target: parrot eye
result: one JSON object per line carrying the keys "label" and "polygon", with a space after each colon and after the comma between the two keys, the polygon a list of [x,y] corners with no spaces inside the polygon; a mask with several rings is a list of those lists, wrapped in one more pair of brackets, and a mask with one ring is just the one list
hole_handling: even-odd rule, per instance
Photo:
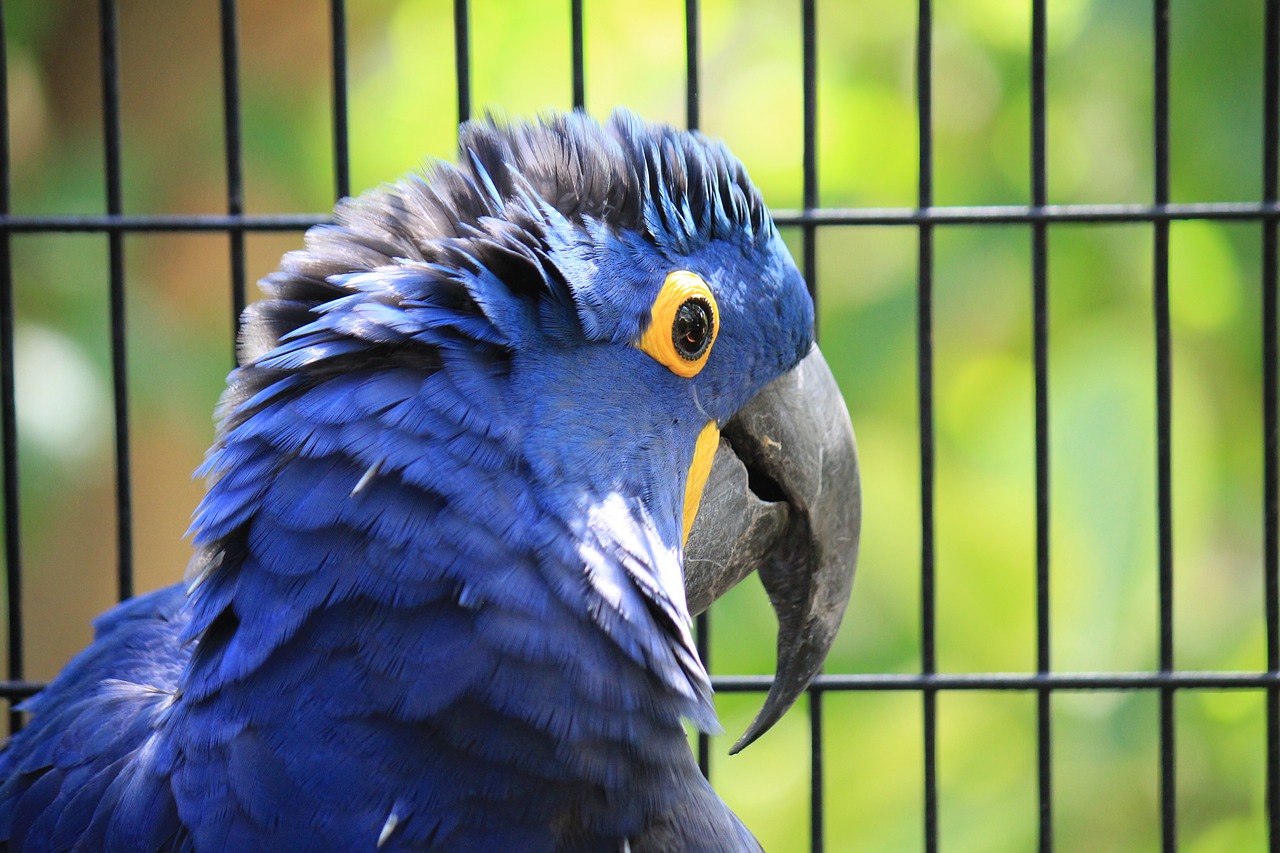
{"label": "parrot eye", "polygon": [[714,321],[710,305],[704,300],[698,297],[693,297],[682,303],[677,310],[672,327],[672,338],[674,347],[680,356],[689,361],[695,361],[709,348],[713,331]]}
{"label": "parrot eye", "polygon": [[675,374],[687,378],[697,375],[705,364],[719,330],[718,307],[709,287],[703,279],[693,272],[678,270],[668,275],[652,306],[650,323],[638,343],[638,347]]}

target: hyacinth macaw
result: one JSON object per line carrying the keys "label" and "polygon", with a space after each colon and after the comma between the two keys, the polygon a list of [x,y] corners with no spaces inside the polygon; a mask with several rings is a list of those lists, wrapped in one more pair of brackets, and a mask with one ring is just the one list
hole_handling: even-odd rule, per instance
{"label": "hyacinth macaw", "polygon": [[220,405],[219,436],[202,469],[212,482],[191,526],[196,557],[183,583],[126,601],[96,621],[96,641],[25,707],[31,722],[0,752],[0,848],[11,850],[172,851],[743,851],[760,847],[697,770],[682,721],[715,731],[711,685],[690,633],[690,614],[757,569],[779,616],[779,674],[744,744],[775,722],[817,673],[840,621],[852,583],[860,513],[856,452],[845,406],[813,341],[813,302],[766,208],[740,163],[720,143],[618,112],[602,125],[577,112],[529,123],[473,122],[461,128],[459,160],[347,201],[262,283],[268,297],[245,312],[239,362]]}

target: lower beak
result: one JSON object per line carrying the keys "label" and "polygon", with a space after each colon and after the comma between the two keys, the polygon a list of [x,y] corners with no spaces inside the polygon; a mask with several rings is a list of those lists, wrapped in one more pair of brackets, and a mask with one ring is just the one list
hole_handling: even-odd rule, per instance
{"label": "lower beak", "polygon": [[753,571],[759,574],[779,621],[776,675],[761,712],[730,752],[738,752],[768,730],[796,700],[820,670],[836,634],[848,602],[857,559],[861,513],[861,493],[855,440],[843,398],[825,361],[816,345],[796,367],[764,388],[725,427],[685,550],[685,585],[690,612],[698,613]]}

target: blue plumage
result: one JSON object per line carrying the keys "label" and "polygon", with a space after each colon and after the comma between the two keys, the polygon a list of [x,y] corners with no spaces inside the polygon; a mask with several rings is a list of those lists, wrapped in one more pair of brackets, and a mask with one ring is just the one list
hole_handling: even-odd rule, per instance
{"label": "blue plumage", "polygon": [[[760,389],[799,362],[812,345],[812,305],[785,247],[740,164],[718,144],[618,113],[602,127],[579,113],[504,127],[486,121],[464,127],[458,163],[342,203],[333,226],[320,226],[263,284],[269,298],[246,312],[239,367],[222,402],[220,437],[202,470],[213,482],[191,525],[197,555],[189,582],[126,602],[98,621],[96,641],[27,707],[33,722],[0,753],[0,836],[11,850],[622,850],[752,850],[756,843],[700,776],[690,756],[682,720],[715,729],[709,681],[692,643],[680,571],[685,481],[702,426],[724,423]],[[715,351],[697,377],[679,377],[636,345],[670,271],[691,270],[711,285],[720,315]]]}

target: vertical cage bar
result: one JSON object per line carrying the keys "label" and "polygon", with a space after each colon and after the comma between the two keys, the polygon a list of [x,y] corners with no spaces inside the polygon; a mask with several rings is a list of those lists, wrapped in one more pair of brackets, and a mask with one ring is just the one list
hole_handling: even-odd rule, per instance
{"label": "vertical cage bar", "polygon": [[[711,667],[710,648],[710,624],[708,610],[697,615],[695,622],[695,639],[697,652],[704,665],[709,673]],[[697,737],[697,756],[699,768],[704,777],[710,780],[711,766],[711,743],[709,735],[699,730]]]}
{"label": "vertical cage bar", "polygon": [[686,127],[692,131],[700,127],[700,81],[699,70],[700,30],[701,29],[699,0],[685,0],[686,54]]}
{"label": "vertical cage bar", "polygon": [[[1047,675],[1051,669],[1050,576],[1050,467],[1048,337],[1048,225],[1041,220],[1032,225],[1033,316],[1036,531],[1036,665],[1038,674]],[[1031,64],[1031,176],[1032,206],[1039,208],[1047,204],[1046,107],[1047,0],[1032,0]],[[1037,690],[1037,735],[1038,845],[1041,853],[1053,850],[1052,691],[1046,686]]]}
{"label": "vertical cage bar", "polygon": [[802,62],[803,112],[803,203],[806,219],[802,226],[803,256],[803,267],[809,292],[815,299],[816,309],[817,279],[815,226],[810,215],[818,205],[817,154],[816,11],[814,0],[802,0],[802,42],[803,58]]}
{"label": "vertical cage bar", "polygon": [[811,850],[815,853],[822,853],[825,846],[824,815],[823,754],[823,701],[824,691],[819,688],[811,686],[808,691],[809,701],[809,717],[811,737],[811,784],[812,788],[811,807]]}
{"label": "vertical cage bar", "polygon": [[[817,85],[816,0],[801,0],[802,55],[803,187],[803,204],[806,220],[802,227],[803,268],[808,290],[814,301],[816,312],[818,296],[818,270],[816,254],[816,227],[810,215],[819,203],[817,151]],[[810,809],[811,851],[819,853],[824,849],[824,793],[822,751],[822,691],[811,688],[809,694],[811,774]]]}
{"label": "vertical cage bar", "polygon": [[574,109],[585,109],[585,76],[583,0],[571,0],[571,19],[572,75],[572,101]]}
{"label": "vertical cage bar", "polygon": [[685,0],[685,126],[694,132],[700,127],[701,119],[699,108],[700,84],[698,73],[698,56],[703,26],[698,0]]}
{"label": "vertical cage bar", "polygon": [[[1172,536],[1171,413],[1171,339],[1169,308],[1169,224],[1166,220],[1154,222],[1153,293],[1156,389],[1159,639],[1159,668],[1164,674],[1173,671],[1173,559]],[[1169,0],[1154,0],[1154,203],[1158,206],[1169,203]],[[1171,685],[1160,688],[1160,801],[1162,849],[1168,853],[1176,850],[1176,751],[1175,694]]]}
{"label": "vertical cage bar", "polygon": [[[686,107],[686,127],[691,130],[696,130],[700,124],[699,93],[700,86],[699,69],[700,27],[699,0],[685,0]],[[696,616],[695,627],[697,650],[702,661],[709,671],[711,667],[710,649],[711,629],[709,610]],[[710,737],[700,731],[697,738],[697,750],[699,767],[705,777],[710,778],[711,762]]]}
{"label": "vertical cage bar", "polygon": [[[220,9],[225,166],[226,172],[227,212],[233,217],[242,216],[244,208],[242,138],[240,108],[237,11],[235,0],[221,0]],[[245,284],[246,273],[245,250],[245,233],[242,227],[231,226],[228,230],[231,276],[232,314],[232,364],[236,361],[235,348],[240,319],[246,303]]]}
{"label": "vertical cage bar", "polygon": [[[1277,344],[1277,302],[1278,272],[1277,223],[1275,219],[1264,219],[1262,223],[1263,260],[1261,285],[1263,404],[1263,438],[1264,606],[1267,642],[1267,667],[1270,674],[1280,673],[1280,433],[1277,423],[1277,363],[1280,359],[1280,348]],[[1263,201],[1274,205],[1280,195],[1280,0],[1267,0],[1265,12],[1263,170]],[[1280,690],[1273,684],[1267,688],[1266,802],[1270,852],[1280,853]]]}
{"label": "vertical cage bar", "polygon": [[470,119],[471,113],[471,96],[468,0],[454,0],[454,21],[455,67],[457,91],[457,102],[458,120],[460,124]]}
{"label": "vertical cage bar", "polygon": [[[921,556],[921,670],[926,676],[936,673],[935,634],[935,566],[934,511],[935,451],[933,405],[933,225],[925,221],[918,227],[917,357],[920,461]],[[933,205],[932,71],[932,17],[931,0],[919,0],[916,53],[916,81],[919,130],[919,170],[918,207],[925,210]],[[924,838],[926,853],[935,853],[938,848],[937,733],[937,692],[929,686],[923,692],[924,800]]]}
{"label": "vertical cage bar", "polygon": [[[0,439],[2,443],[6,589],[7,675],[10,680],[19,681],[24,675],[20,501],[14,362],[15,308],[10,231],[4,228],[0,233]],[[0,215],[11,214],[11,176],[9,138],[9,110],[7,60],[7,32],[4,0],[0,0]],[[10,732],[16,732],[21,726],[21,714],[14,710],[10,701],[8,715]]]}
{"label": "vertical cage bar", "polygon": [[[111,341],[111,357],[113,376],[117,522],[117,579],[118,597],[122,600],[133,595],[132,559],[133,555],[131,475],[129,439],[124,252],[124,232],[113,228],[108,234]],[[100,57],[107,211],[110,218],[122,214],[121,124],[118,20],[115,0],[99,0]]]}
{"label": "vertical cage bar", "polygon": [[332,90],[332,123],[335,188],[337,198],[347,197],[351,194],[347,64],[347,20],[345,0],[330,0]]}

